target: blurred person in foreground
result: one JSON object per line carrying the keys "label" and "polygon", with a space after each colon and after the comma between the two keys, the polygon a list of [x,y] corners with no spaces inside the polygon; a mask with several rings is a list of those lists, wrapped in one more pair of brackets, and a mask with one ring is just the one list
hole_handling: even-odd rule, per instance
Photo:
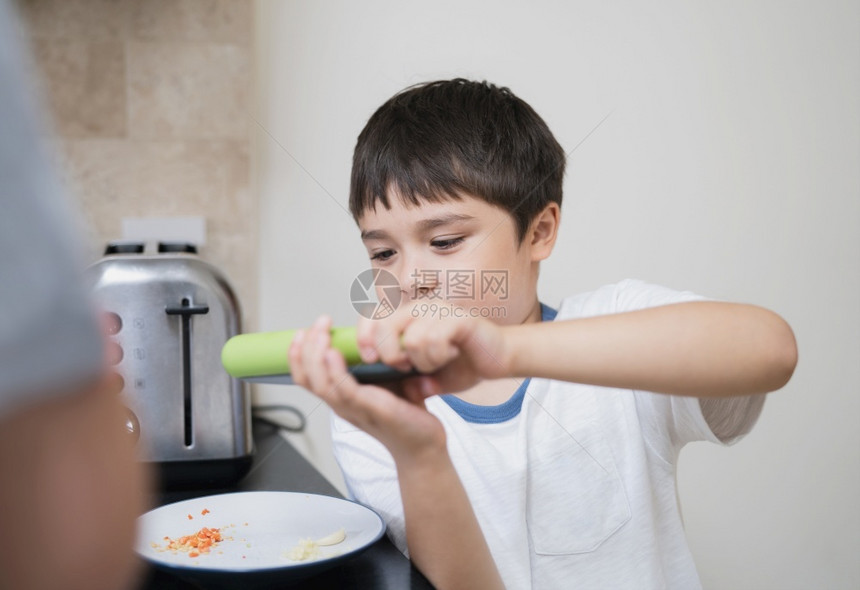
{"label": "blurred person in foreground", "polygon": [[103,344],[95,312],[80,281],[81,263],[72,212],[41,144],[38,102],[26,73],[29,65],[15,26],[17,15],[8,0],[0,0],[0,589],[77,588],[114,590],[133,586],[137,562],[132,550],[136,518],[144,509],[149,480],[142,464],[136,461],[133,439],[124,429],[125,416],[116,387],[108,380]]}

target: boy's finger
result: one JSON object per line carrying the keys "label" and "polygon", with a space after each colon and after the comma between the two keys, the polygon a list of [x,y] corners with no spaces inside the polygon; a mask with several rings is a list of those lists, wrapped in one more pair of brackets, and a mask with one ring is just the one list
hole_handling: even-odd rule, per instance
{"label": "boy's finger", "polygon": [[330,348],[330,320],[325,316],[321,316],[314,324],[307,336],[307,341],[303,349],[303,360],[307,375],[308,382],[312,391],[316,393],[329,388],[328,370],[324,361],[325,352]]}
{"label": "boy's finger", "polygon": [[402,344],[402,336],[405,329],[408,325],[408,321],[401,321],[397,322],[392,322],[385,331],[381,330],[376,330],[376,347],[381,361],[402,371],[408,371],[412,366]]}
{"label": "boy's finger", "polygon": [[379,358],[375,346],[375,336],[374,331],[375,325],[375,321],[368,318],[362,317],[358,319],[357,330],[357,342],[362,361],[366,363],[375,363]]}
{"label": "boy's finger", "polygon": [[375,412],[374,397],[367,387],[362,387],[348,371],[344,358],[339,352],[331,350],[326,353],[325,361],[333,384],[326,400],[336,413],[348,421],[365,430],[376,422],[372,417]]}
{"label": "boy's finger", "polygon": [[447,336],[443,328],[443,324],[437,321],[428,322],[419,320],[410,324],[402,336],[402,345],[412,365],[422,372],[431,372],[445,365],[453,358],[452,353],[456,354],[452,349]]}
{"label": "boy's finger", "polygon": [[347,366],[342,354],[335,350],[330,349],[325,353],[324,360],[332,385],[329,392],[330,404],[338,405],[342,404],[343,400],[353,395],[358,385],[353,376],[348,373]]}
{"label": "boy's finger", "polygon": [[302,362],[302,349],[305,339],[306,330],[298,330],[293,337],[288,354],[291,375],[295,384],[302,386],[307,386],[306,377],[304,368]]}

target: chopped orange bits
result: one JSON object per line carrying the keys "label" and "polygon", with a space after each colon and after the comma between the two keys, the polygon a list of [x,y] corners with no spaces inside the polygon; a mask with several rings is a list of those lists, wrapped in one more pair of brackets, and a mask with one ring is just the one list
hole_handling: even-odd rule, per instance
{"label": "chopped orange bits", "polygon": [[205,515],[211,512],[209,510],[205,508],[204,508],[201,513],[201,515]]}
{"label": "chopped orange bits", "polygon": [[221,529],[204,527],[192,535],[183,536],[178,539],[172,539],[165,537],[168,542],[163,550],[177,552],[177,551],[188,552],[190,557],[197,557],[202,553],[209,553],[211,548],[215,546],[223,540],[219,530]]}
{"label": "chopped orange bits", "polygon": [[190,514],[187,515],[188,520],[193,520],[193,516]]}

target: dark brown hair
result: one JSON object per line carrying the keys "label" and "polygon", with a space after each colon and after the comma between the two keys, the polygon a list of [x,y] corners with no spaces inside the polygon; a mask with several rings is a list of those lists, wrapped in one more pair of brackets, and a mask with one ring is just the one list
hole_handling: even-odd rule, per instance
{"label": "dark brown hair", "polygon": [[433,202],[460,198],[465,193],[508,211],[514,219],[520,242],[524,237],[531,221],[550,202],[561,204],[566,155],[546,124],[532,108],[508,89],[484,82],[455,79],[421,84],[408,88],[392,97],[373,114],[359,136],[354,153],[349,206],[356,221],[367,210],[376,207],[378,201],[389,209],[389,191],[394,190],[407,204],[418,205],[423,200]]}

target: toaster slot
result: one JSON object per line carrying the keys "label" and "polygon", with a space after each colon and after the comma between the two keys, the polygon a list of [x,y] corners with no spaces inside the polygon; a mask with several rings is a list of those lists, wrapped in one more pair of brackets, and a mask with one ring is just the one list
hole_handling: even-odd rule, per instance
{"label": "toaster slot", "polygon": [[184,435],[184,441],[186,448],[193,445],[192,401],[191,364],[191,316],[209,313],[209,307],[205,305],[193,305],[189,298],[183,298],[179,307],[166,307],[165,312],[169,315],[179,315],[181,319],[182,359],[183,389]]}

